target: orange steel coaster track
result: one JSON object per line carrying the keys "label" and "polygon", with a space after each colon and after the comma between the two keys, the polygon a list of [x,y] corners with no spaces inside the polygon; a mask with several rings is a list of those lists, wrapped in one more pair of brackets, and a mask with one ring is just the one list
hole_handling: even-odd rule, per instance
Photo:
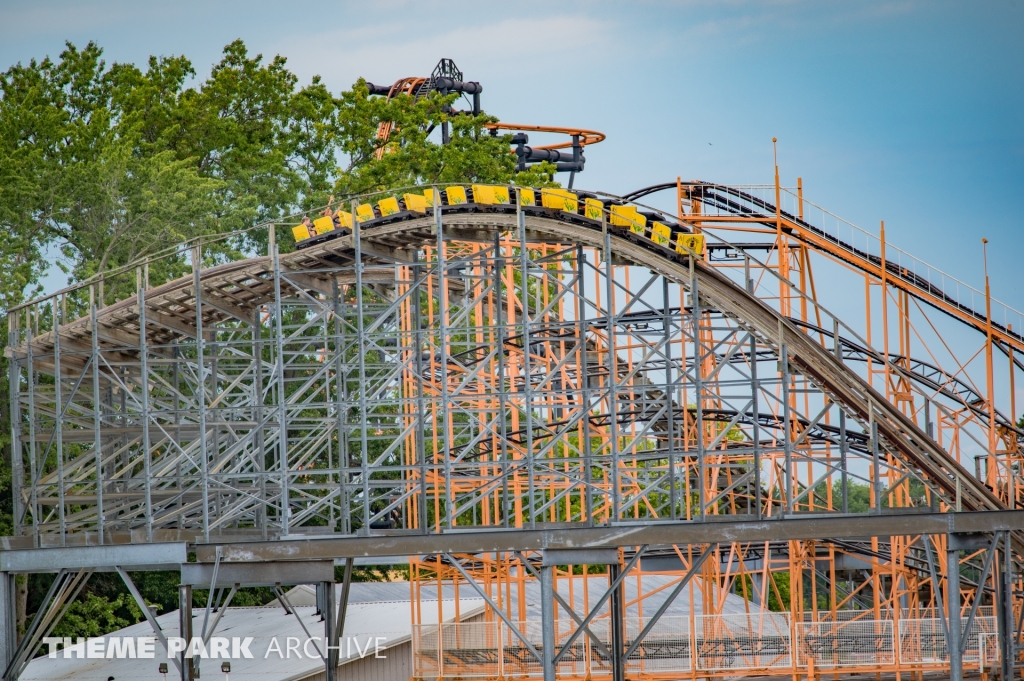
{"label": "orange steel coaster track", "polygon": [[[232,570],[268,571],[235,582],[285,584],[284,570],[334,560],[410,558],[415,678],[686,678],[755,675],[815,678],[870,673],[920,680],[926,673],[1012,676],[1023,615],[1021,457],[1013,389],[1022,342],[1017,312],[816,207],[778,182],[749,188],[679,180],[620,197],[591,192],[480,185],[402,189],[332,206],[312,225],[292,223],[297,248],[282,248],[271,226],[268,254],[204,267],[216,245],[199,243],[164,256],[190,274],[150,288],[147,265],[110,275],[105,290],[131,293],[106,305],[94,281],[9,311],[16,531],[0,556],[2,578],[60,560],[64,579],[47,600],[56,613],[78,585],[75,570],[174,563],[156,550],[195,551],[203,582],[215,586]],[[343,629],[345,596],[335,610],[333,578],[298,577],[318,582],[326,634],[335,641]],[[52,621],[43,618],[19,647],[0,640],[13,679]],[[675,215],[639,205],[634,201],[662,188],[676,191]],[[438,594],[456,599],[456,619],[445,623]]]}
{"label": "orange steel coaster track", "polygon": [[[501,130],[514,132],[512,140],[519,170],[525,170],[528,165],[543,162],[552,163],[557,172],[571,172],[567,187],[572,188],[576,172],[583,172],[585,161],[583,151],[586,146],[599,143],[605,139],[605,134],[596,131],[570,127],[538,125],[521,125],[495,121],[482,126],[494,134]],[[482,113],[480,98],[483,89],[480,83],[473,81],[465,81],[463,73],[450,59],[442,59],[435,68],[430,77],[411,77],[401,78],[391,85],[366,84],[370,94],[384,96],[389,100],[398,95],[404,95],[415,98],[423,97],[432,92],[448,95],[455,93],[472,97],[470,110],[460,111],[448,105],[444,111],[450,116],[465,114],[478,115]],[[377,160],[382,159],[390,148],[387,143],[395,129],[393,121],[382,121],[378,126],[376,136],[382,143],[375,153]],[[529,138],[526,131],[568,136],[568,140],[540,145],[528,146]],[[441,121],[441,138],[443,144],[448,144],[450,140],[448,120]]]}

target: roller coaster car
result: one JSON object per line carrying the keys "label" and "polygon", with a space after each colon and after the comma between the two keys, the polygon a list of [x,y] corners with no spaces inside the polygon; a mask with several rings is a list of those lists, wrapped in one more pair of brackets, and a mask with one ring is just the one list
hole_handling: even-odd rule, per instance
{"label": "roller coaster car", "polygon": [[[486,212],[512,213],[520,209],[528,215],[556,217],[564,221],[589,226],[607,219],[610,228],[635,242],[648,246],[652,243],[676,254],[686,256],[692,251],[702,255],[704,248],[703,235],[694,235],[690,229],[657,213],[639,210],[636,206],[613,200],[606,202],[589,192],[574,192],[560,188],[545,188],[537,190],[531,188],[476,184],[469,187],[455,185],[436,190],[444,214]],[[434,206],[435,190],[429,189],[421,193],[405,193],[400,198],[393,196],[383,198],[374,205],[367,203],[357,205],[355,210],[361,226],[368,228],[397,221],[424,216]],[[329,217],[318,218],[314,223],[315,236],[310,236],[304,224],[293,229],[298,248],[306,248],[347,233],[352,221],[350,214],[340,212],[335,216],[342,224],[334,224]]]}
{"label": "roller coaster car", "polygon": [[485,185],[473,184],[470,189],[470,201],[479,205],[499,207],[511,204],[511,194],[509,187],[501,185]]}
{"label": "roller coaster car", "polygon": [[352,216],[348,213],[340,210],[333,215],[329,216],[322,216],[313,221],[311,230],[304,224],[292,228],[297,248],[300,249],[328,241],[350,233],[352,228]]}

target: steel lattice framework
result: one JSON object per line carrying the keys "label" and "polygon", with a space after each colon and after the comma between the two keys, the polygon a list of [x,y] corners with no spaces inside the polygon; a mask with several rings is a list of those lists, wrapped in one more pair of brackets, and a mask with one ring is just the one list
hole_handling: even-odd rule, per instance
{"label": "steel lattice framework", "polygon": [[[949,668],[948,652],[920,653],[922,627],[959,627],[942,609],[961,589],[942,575],[962,562],[966,626],[1009,627],[1016,604],[996,624],[995,593],[1008,593],[1018,539],[999,533],[981,548],[918,535],[766,542],[720,539],[670,547],[659,555],[677,561],[678,582],[707,619],[679,622],[652,647],[663,608],[646,620],[627,605],[608,599],[603,635],[577,616],[559,620],[567,628],[530,634],[523,609],[498,595],[538,575],[547,604],[574,579],[572,564],[608,565],[612,594],[630,571],[659,552],[624,538],[614,559],[539,560],[539,552],[453,553],[444,537],[470,530],[530,531],[821,518],[848,519],[902,512],[987,512],[1017,509],[1021,486],[1016,426],[963,373],[889,349],[872,345],[869,332],[829,311],[808,282],[810,251],[882,280],[882,295],[923,301],[972,323],[1013,358],[1021,337],[901,263],[894,269],[870,247],[854,247],[805,219],[802,193],[798,210],[784,211],[781,188],[770,203],[749,188],[677,183],[679,213],[623,223],[617,199],[591,194],[587,205],[528,205],[479,200],[458,204],[438,192],[426,213],[410,209],[361,221],[353,203],[353,226],[282,254],[271,227],[269,254],[203,268],[206,245],[196,244],[168,258],[191,273],[153,288],[140,268],[134,294],[107,306],[93,284],[24,306],[9,314],[15,485],[15,548],[183,541],[206,546],[301,537],[424,539],[412,565],[415,584],[441,579],[470,585],[491,600],[484,627],[451,650],[502,649],[490,677],[534,673],[508,663],[511,643],[564,676],[730,674],[836,666],[861,670]],[[421,677],[463,676],[467,669],[445,658],[437,629],[420,632]],[[720,609],[728,593],[756,604],[757,634]],[[970,439],[984,445],[985,472],[959,463]],[[743,663],[706,646],[749,638]],[[771,240],[733,244],[714,228],[731,226]],[[857,626],[861,657],[834,644]],[[850,509],[859,482],[868,485],[867,510]],[[626,652],[622,663],[599,663],[604,645]],[[767,614],[774,593],[787,612]],[[695,250],[678,237],[706,237]],[[774,575],[790,575],[785,597]]]}

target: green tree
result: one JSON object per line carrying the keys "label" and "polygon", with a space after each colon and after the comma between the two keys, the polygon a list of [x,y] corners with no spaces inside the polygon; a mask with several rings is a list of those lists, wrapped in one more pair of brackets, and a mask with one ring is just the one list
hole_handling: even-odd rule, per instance
{"label": "green tree", "polygon": [[[88,593],[72,603],[64,617],[58,621],[53,630],[52,637],[95,637],[140,621],[144,616],[130,595],[122,594],[112,600],[92,593]],[[120,614],[122,610],[127,611],[126,615]]]}
{"label": "green tree", "polygon": [[[455,116],[445,113],[446,107],[455,101],[457,95],[442,96],[436,93],[417,99],[403,93],[389,100],[370,95],[364,80],[360,79],[351,90],[342,94],[337,103],[339,149],[343,155],[343,165],[339,170],[333,190],[338,194],[353,194],[378,191],[393,187],[437,183],[509,183],[536,186],[550,186],[552,165],[544,164],[520,173],[516,171],[516,157],[510,153],[510,135],[492,136],[485,128],[486,124],[498,121],[493,116],[460,114]],[[428,134],[445,121],[451,126],[450,143],[445,145],[432,141]],[[393,129],[385,141],[376,135],[381,122],[393,122]]]}
{"label": "green tree", "polygon": [[[517,173],[509,137],[492,135],[485,127],[494,117],[447,113],[455,97],[371,97],[363,80],[336,96],[317,78],[302,86],[283,56],[250,55],[243,41],[230,42],[206,78],[192,85],[198,73],[186,56],[151,57],[143,67],[128,63],[107,64],[95,42],[79,48],[69,42],[57,58],[16,64],[0,74],[0,269],[0,310],[5,311],[36,294],[48,262],[43,253],[59,253],[58,264],[74,283],[97,277],[100,302],[110,303],[135,292],[135,271],[112,277],[111,273],[171,246],[201,236],[227,233],[326,203],[332,194],[337,197],[423,183],[492,182],[553,185],[550,164]],[[61,636],[93,635],[136,621],[142,616],[116,574],[94,574],[60,627]],[[4,398],[0,402],[0,445],[5,464],[0,473],[0,533],[11,533],[9,406]],[[133,576],[147,601],[166,611],[178,607],[176,573],[138,573]],[[30,615],[38,608],[52,577],[39,575],[23,583],[19,612]],[[189,263],[182,256],[163,258],[148,269],[151,286],[184,274]],[[204,255],[214,260],[265,247],[261,235],[222,244]],[[236,596],[235,604],[261,604],[272,597],[267,590],[251,590]],[[359,569],[357,580],[388,579],[389,570]],[[451,143],[439,144],[435,130],[445,122],[451,127]],[[68,301],[71,312],[82,309],[89,296],[81,295]],[[3,394],[8,394],[6,360],[0,356]],[[391,134],[385,140],[376,134],[382,123],[391,123]],[[196,591],[197,605],[205,605],[203,593]]]}

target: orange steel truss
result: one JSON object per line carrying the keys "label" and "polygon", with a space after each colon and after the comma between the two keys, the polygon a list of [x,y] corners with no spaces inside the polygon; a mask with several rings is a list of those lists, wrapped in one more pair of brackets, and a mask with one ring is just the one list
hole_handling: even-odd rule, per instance
{"label": "orange steel truss", "polygon": [[[404,374],[405,418],[411,432],[426,425],[425,450],[438,470],[454,457],[452,443],[471,440],[443,405],[491,426],[476,439],[474,471],[454,480],[448,474],[409,479],[405,515],[441,532],[450,503],[478,524],[519,528],[570,523],[597,524],[675,513],[680,519],[855,512],[852,508],[961,510],[959,499],[948,500],[914,480],[905,462],[876,450],[873,465],[857,473],[845,464],[840,447],[811,443],[813,425],[839,426],[813,381],[797,370],[767,380],[775,429],[755,471],[745,442],[763,436],[729,410],[727,366],[738,358],[750,369],[761,347],[719,318],[713,306],[673,327],[664,319],[663,337],[653,342],[644,330],[673,307],[694,310],[689,288],[604,256],[602,250],[559,243],[529,243],[524,269],[522,240],[510,229],[490,243],[452,238],[424,248],[425,263],[458,262],[458,285],[428,279],[421,297],[408,297],[401,312],[407,347],[413,354],[430,345],[422,371]],[[672,569],[635,567],[622,603],[624,627],[636,634],[667,592],[684,582],[688,607],[661,620],[660,656],[642,645],[624,665],[629,678],[660,678],[887,673],[918,678],[926,671],[948,670],[948,660],[935,646],[941,607],[948,597],[947,561],[958,555],[962,572],[976,572],[984,551],[950,552],[943,538],[926,548],[927,537],[872,538],[857,543],[822,540],[678,547],[651,563],[675,563]],[[975,386],[964,369],[943,372],[917,327],[932,324],[921,301],[987,335],[986,350],[1004,342],[1012,378],[1019,339],[1009,323],[1001,327],[887,259],[883,222],[878,256],[830,239],[805,221],[802,180],[794,194],[778,186],[729,190],[774,192],[776,208],[761,216],[726,214],[721,202],[704,201],[709,185],[677,181],[677,223],[710,238],[702,255],[708,266],[742,274],[747,288],[827,348],[863,361],[863,375],[892,405],[935,438],[958,462],[967,463],[967,441],[992,445],[977,475],[1009,509],[1019,507],[1019,431],[985,399],[980,403],[966,394]],[[425,584],[473,595],[473,580],[492,600],[482,611],[440,627],[417,624],[416,675],[423,678],[539,676],[512,624],[540,647],[540,623],[527,612],[541,553],[414,557],[410,568],[415,602]],[[838,339],[839,324],[823,317],[814,270],[840,266],[863,280],[863,339]],[[554,591],[576,608],[576,621],[556,607],[559,647],[607,589],[609,565],[567,564],[554,567]],[[653,347],[663,358],[690,357],[690,372],[679,384],[679,414],[658,433],[645,426],[644,402],[656,388],[640,378]],[[983,670],[998,658],[994,599],[998,576],[988,570],[982,584],[962,585],[962,613],[979,612],[963,664]],[[614,613],[607,606],[593,622],[605,628],[557,663],[562,678],[615,677],[608,661],[598,650]],[[679,501],[652,503],[650,458],[664,457],[665,439],[675,437],[679,463],[657,473],[678,476]],[[612,475],[603,468],[583,487],[573,478],[570,452],[585,444],[594,452],[623,452]],[[593,318],[620,315],[654,284],[658,301],[618,338]],[[764,262],[710,240],[728,233],[730,241],[760,239]],[[540,445],[555,451],[545,472],[514,464]],[[957,402],[938,411],[911,388],[924,375],[933,397],[954,395]],[[633,414],[622,429],[598,418],[572,418],[583,409],[598,414]],[[524,318],[546,334],[543,345],[531,346],[520,335]],[[436,348],[459,345],[473,361],[451,360]],[[431,343],[415,338],[418,327],[442,330]],[[404,446],[410,467],[418,458],[412,433]],[[853,476],[859,476],[865,499],[850,498]],[[796,197],[794,214],[780,208],[787,192]],[[621,571],[634,551],[626,549],[613,567]],[[558,390],[587,380],[596,390]],[[527,507],[539,494],[546,501],[540,509]],[[413,283],[417,276],[406,268],[400,280]],[[609,376],[628,378],[609,390]],[[425,419],[415,397],[430,404]],[[979,394],[992,396],[991,376]],[[522,398],[531,385],[539,399]],[[528,399],[533,413],[514,403]]]}
{"label": "orange steel truss", "polygon": [[[220,560],[236,542],[274,541],[306,533],[377,547],[410,546],[414,677],[427,679],[531,677],[636,679],[887,674],[919,680],[925,672],[1008,671],[1020,628],[1024,540],[1010,521],[969,534],[954,529],[958,516],[1020,510],[1024,493],[1014,391],[1023,345],[1019,312],[900,251],[885,239],[841,220],[780,183],[777,170],[773,184],[741,187],[678,180],[622,197],[549,188],[474,185],[401,189],[328,207],[291,252],[282,252],[271,228],[268,254],[203,269],[204,243],[167,256],[192,274],[151,288],[143,267],[108,277],[132,295],[108,307],[96,304],[94,281],[9,313],[16,538],[24,548],[114,542],[191,541],[201,561]],[[928,532],[861,533],[861,524],[918,515],[935,521]],[[560,532],[616,533],[614,538],[552,549],[542,537]],[[789,535],[792,522],[831,523],[835,536]],[[671,211],[659,211],[637,202],[660,188],[674,192]],[[498,548],[460,552],[448,548],[473,532]],[[443,621],[443,599],[458,602],[455,621]],[[649,543],[634,538],[659,527],[670,534]],[[516,537],[518,552],[493,538]]]}

